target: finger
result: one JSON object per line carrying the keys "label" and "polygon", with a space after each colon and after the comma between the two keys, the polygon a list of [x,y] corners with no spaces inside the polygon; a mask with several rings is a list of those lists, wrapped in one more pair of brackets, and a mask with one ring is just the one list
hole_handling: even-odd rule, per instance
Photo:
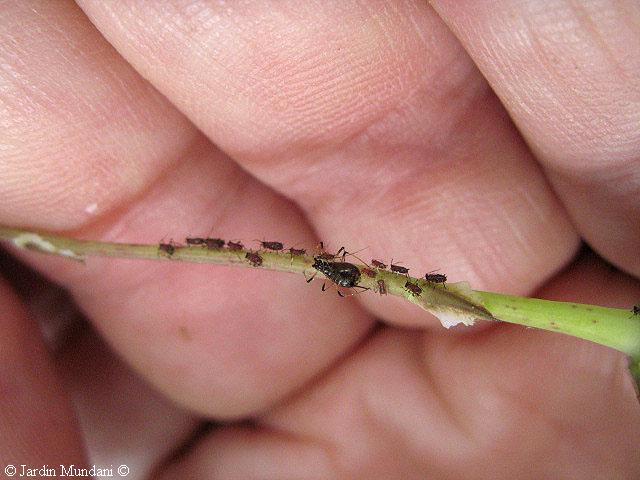
{"label": "finger", "polygon": [[74,404],[87,452],[92,464],[106,466],[126,465],[134,478],[146,478],[155,467],[179,448],[198,426],[199,420],[164,397],[131,371],[87,326],[79,331],[66,342],[56,360],[57,368]]}
{"label": "finger", "polygon": [[[338,304],[310,287],[292,299],[290,293],[306,286],[301,278],[219,268],[92,260],[83,266],[33,254],[29,259],[51,278],[67,287],[103,335],[140,372],[174,400],[207,415],[234,417],[261,409],[299,388],[351,348],[367,331],[372,321],[353,304],[343,305],[337,316]],[[55,195],[47,196],[47,184],[20,193],[33,208],[4,214],[4,222],[19,214],[22,225],[40,217],[48,228],[59,226],[85,226],[77,235],[116,241],[158,242],[163,234],[181,240],[187,233],[206,234],[212,231],[228,240],[262,237],[314,245],[313,234],[298,210],[289,202],[255,181],[181,120],[180,115],[136,77],[123,60],[110,54],[95,60],[91,48],[105,48],[98,33],[88,27],[73,5],[47,3],[48,16],[38,15],[38,8],[18,8],[2,18],[9,26],[30,23],[49,35],[46,44],[57,55],[74,57],[80,74],[64,79],[69,84],[59,95],[80,91],[88,75],[104,94],[83,97],[87,108],[78,110],[87,121],[95,111],[123,111],[111,119],[115,124],[109,145],[126,143],[135,119],[149,116],[164,151],[154,152],[154,135],[141,139],[140,149],[132,148],[116,152],[126,165],[141,166],[114,184],[102,176],[111,171],[93,163],[101,157],[101,145],[89,142],[70,142],[86,163],[72,168],[97,171],[83,188],[93,189],[92,185],[109,185],[111,209],[87,224],[86,216],[63,213],[60,222],[48,220],[50,202],[62,202]],[[66,74],[49,56],[32,66],[29,53],[43,47],[28,35],[20,45],[25,55],[9,63],[14,70],[26,69],[20,79],[32,78],[42,91],[51,88],[50,82]],[[76,140],[95,137],[95,123],[78,123],[73,133]],[[41,118],[37,129],[47,135],[58,130],[51,116]],[[32,165],[31,149],[25,147],[18,164]],[[138,157],[162,156],[162,164],[147,164]],[[5,111],[9,125],[18,121],[11,116],[21,112]],[[78,98],[62,96],[59,100],[75,104]],[[132,88],[137,94],[134,102],[126,94]],[[15,101],[29,102],[29,93]],[[42,141],[54,145],[55,135]]]}
{"label": "finger", "polygon": [[[635,446],[640,439],[640,409],[624,355],[609,349],[566,336],[505,325],[486,335],[459,338],[444,336],[420,339],[413,333],[385,332],[310,391],[265,417],[265,425],[335,452],[334,462],[341,477],[372,476],[382,471],[385,478],[423,478],[430,475],[445,478],[491,478],[546,477],[550,471],[593,478],[612,476],[631,479],[639,473],[640,457]],[[543,293],[579,301],[594,293],[589,284],[606,276],[607,267],[586,258],[563,274]],[[639,286],[612,274],[609,283],[596,301],[617,304],[621,299],[608,294],[615,292],[637,298]],[[327,422],[326,411],[334,412]]]}
{"label": "finger", "polygon": [[[307,285],[302,277],[262,271],[247,272],[237,268],[160,262],[122,261],[91,259],[85,265],[41,256],[32,256],[31,261],[41,269],[55,273],[55,278],[69,288],[82,309],[127,359],[160,389],[175,400],[206,415],[234,417],[258,410],[289,394],[332,363],[365,334],[371,322],[354,303],[339,303],[337,295],[322,294],[318,285]],[[197,151],[184,157],[185,162],[161,181],[156,182],[145,197],[119,216],[117,224],[94,230],[93,235],[108,240],[149,241],[149,236],[161,231],[189,232],[189,225],[207,225],[213,219],[217,235],[230,240],[232,232],[242,238],[251,238],[254,231],[277,232],[282,225],[293,238],[310,238],[302,219],[292,214],[290,204],[259,185],[245,187],[212,218],[210,188],[216,184],[216,194],[224,198],[234,191],[235,175],[243,176],[236,168],[228,182],[220,179],[226,159],[206,151]],[[202,193],[209,201],[196,204],[182,195],[185,187],[197,197]],[[159,212],[155,219],[147,212]],[[283,238],[274,234],[268,238]]]}
{"label": "finger", "polygon": [[422,334],[386,330],[306,392],[260,419],[256,428],[228,427],[207,436],[183,456],[174,460],[160,478],[171,478],[178,470],[189,478],[515,478],[543,478],[559,472],[566,476],[633,478],[640,472],[636,444],[640,437],[640,412],[624,361],[618,353],[574,339],[538,331],[524,331],[518,327],[508,327],[490,335],[461,342],[454,337],[422,341]]}
{"label": "finger", "polygon": [[[422,2],[402,2],[390,10],[381,2],[323,4],[323,8],[293,8],[287,3],[252,2],[228,8],[204,2],[187,9],[175,4],[160,12],[154,4],[87,2],[79,2],[92,21],[131,63],[194,121],[207,135],[254,174],[301,205],[322,236],[333,247],[345,245],[352,250],[368,246],[372,256],[403,261],[418,275],[440,267],[454,280],[469,279],[476,287],[526,292],[560,268],[574,254],[578,239],[548,184],[479,73],[437,16]],[[389,301],[378,311],[388,321],[425,325],[424,313]]]}
{"label": "finger", "polygon": [[230,479],[234,478],[270,480],[293,479],[302,480],[344,478],[337,476],[329,454],[322,446],[291,435],[284,434],[266,429],[233,426],[225,428],[205,438],[189,451],[158,470],[154,480],[179,478],[190,479],[208,478],[217,479]]}
{"label": "finger", "polygon": [[4,146],[0,154],[0,201],[3,224],[23,224],[44,229],[66,229],[77,228],[113,210],[136,195],[173,162],[198,134],[193,127],[126,63],[86,20],[74,2],[48,2],[26,1],[4,3],[0,27],[0,60],[3,66],[0,70],[2,141]]}
{"label": "finger", "polygon": [[[0,437],[0,457],[4,461],[3,470],[11,465],[18,469],[16,474],[29,475],[21,468],[40,468],[44,463],[52,466],[76,464],[80,469],[85,463],[82,443],[74,412],[66,393],[57,377],[36,325],[31,320],[20,304],[18,299],[4,281],[0,281],[0,317],[2,332],[0,336],[0,422],[2,433]],[[6,475],[11,471],[5,470]]]}
{"label": "finger", "polygon": [[[471,337],[433,337],[415,332],[383,331],[318,382],[282,406],[261,416],[253,428],[232,426],[207,435],[186,454],[174,460],[160,478],[170,478],[177,470],[192,478],[308,478],[342,478],[542,478],[559,475],[592,478],[635,478],[640,471],[636,446],[640,436],[640,410],[625,359],[617,352],[583,341],[556,334],[503,325],[490,334]],[[592,255],[586,255],[539,293],[546,298],[560,297],[580,301],[595,294],[598,303],[621,307],[640,294],[639,284],[610,269]],[[606,288],[592,289],[592,281],[600,284],[604,276]]]}
{"label": "finger", "polygon": [[636,1],[585,3],[575,3],[558,0],[550,2],[502,2],[498,4],[445,1],[432,2],[478,65],[539,158],[581,233],[596,250],[620,267],[640,276],[640,259],[636,254],[640,246],[640,205],[637,199],[640,192],[640,179],[637,174],[640,163],[640,49],[634,47],[640,45],[640,6]]}

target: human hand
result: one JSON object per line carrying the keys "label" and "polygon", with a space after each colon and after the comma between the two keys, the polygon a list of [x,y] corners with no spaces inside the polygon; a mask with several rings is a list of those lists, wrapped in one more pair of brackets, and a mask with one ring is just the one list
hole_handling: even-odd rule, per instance
{"label": "human hand", "polygon": [[[440,2],[365,3],[193,2],[185,4],[79,1],[81,7],[55,2],[8,4],[0,21],[3,147],[0,153],[0,222],[113,241],[146,242],[212,232],[228,239],[264,238],[310,247],[320,239],[383,259],[403,260],[413,273],[441,268],[452,281],[468,280],[474,288],[562,299],[623,306],[640,297],[637,281],[607,268],[603,259],[638,277],[638,185],[640,64],[637,4],[570,7],[563,4]],[[397,300],[366,294],[344,300],[292,275],[219,267],[90,258],[86,265],[30,254],[29,263],[69,291],[99,333],[127,363],[123,364],[88,330],[60,340],[51,361],[18,298],[3,285],[0,392],[1,457],[33,465],[81,463],[83,435],[94,463],[132,464],[130,478],[438,478],[637,478],[640,473],[640,411],[622,354],[572,338],[505,325],[444,331],[422,311]],[[576,256],[582,236],[601,256]],[[204,420],[230,421],[203,432],[197,426]],[[155,387],[144,386],[128,369],[132,368]],[[182,456],[172,455],[188,441]]]}

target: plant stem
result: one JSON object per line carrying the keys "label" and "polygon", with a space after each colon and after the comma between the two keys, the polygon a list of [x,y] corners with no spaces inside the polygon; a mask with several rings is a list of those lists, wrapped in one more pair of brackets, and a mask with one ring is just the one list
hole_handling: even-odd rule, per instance
{"label": "plant stem", "polygon": [[640,356],[640,315],[634,315],[628,310],[567,302],[554,301],[500,294],[491,292],[477,292],[482,299],[484,305],[495,316],[501,320],[511,323],[562,333],[592,341],[599,344],[605,345],[625,353],[630,356]]}
{"label": "plant stem", "polygon": [[[631,371],[636,381],[640,383],[640,316],[627,310],[566,302],[560,302],[471,290],[466,282],[442,285],[361,264],[355,264],[362,273],[357,285],[381,293],[381,281],[387,294],[401,296],[436,315],[447,328],[458,323],[472,324],[475,319],[502,321],[562,333],[587,340],[619,350],[631,357]],[[314,256],[293,254],[287,251],[251,250],[197,246],[133,244],[78,240],[67,237],[0,226],[0,239],[11,241],[15,246],[81,260],[88,256],[99,256],[225,264],[311,275],[319,273],[313,268]],[[258,253],[261,264],[258,268],[247,255]]]}

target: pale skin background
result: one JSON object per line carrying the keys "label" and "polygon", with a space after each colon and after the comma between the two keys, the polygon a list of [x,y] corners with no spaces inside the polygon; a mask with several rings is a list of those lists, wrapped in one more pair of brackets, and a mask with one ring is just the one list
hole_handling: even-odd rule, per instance
{"label": "pale skin background", "polygon": [[[321,238],[332,247],[365,248],[364,258],[397,259],[418,273],[440,268],[452,281],[467,280],[476,288],[629,308],[640,296],[640,4],[636,1],[416,1],[78,1],[0,1],[0,222],[106,240],[149,243],[209,233],[229,239],[269,239],[311,249]],[[58,465],[85,462],[84,441],[98,464],[130,464],[131,478],[300,479],[377,478],[597,478],[640,478],[640,411],[622,354],[568,337],[505,325],[445,332],[433,318],[407,303],[366,294],[344,300],[297,276],[222,267],[91,258],[85,265],[35,254],[21,257],[51,280],[66,287],[93,326],[57,339],[48,353],[33,319],[48,306],[28,309],[5,282],[0,288],[0,457],[3,462]],[[189,440],[204,418],[229,421]],[[576,258],[582,237],[597,253]]]}

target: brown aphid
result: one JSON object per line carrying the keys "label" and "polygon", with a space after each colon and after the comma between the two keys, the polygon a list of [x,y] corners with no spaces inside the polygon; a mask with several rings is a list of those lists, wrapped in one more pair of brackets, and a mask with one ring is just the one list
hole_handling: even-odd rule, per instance
{"label": "brown aphid", "polygon": [[263,261],[262,257],[258,254],[254,252],[247,252],[245,256],[246,259],[248,259],[252,266],[257,267],[261,266],[263,262]]}
{"label": "brown aphid", "polygon": [[297,249],[292,247],[290,248],[289,249],[289,253],[292,255],[304,255],[306,254],[306,250],[304,249]]}
{"label": "brown aphid", "polygon": [[185,240],[187,245],[190,246],[204,245],[205,244],[205,240],[204,238],[196,237],[187,237]]}
{"label": "brown aphid", "polygon": [[326,252],[324,248],[324,244],[321,240],[318,245],[318,250],[321,252],[317,255],[313,257],[315,258],[319,258],[323,260],[332,260],[336,258],[336,256],[337,255]]}
{"label": "brown aphid", "polygon": [[376,276],[376,272],[373,270],[369,268],[363,267],[365,268],[361,268],[361,272],[367,276],[371,278],[373,278]]}
{"label": "brown aphid", "polygon": [[425,273],[425,278],[428,282],[438,284],[443,284],[447,281],[447,277],[445,274],[433,273],[427,273],[426,275]]}
{"label": "brown aphid", "polygon": [[394,265],[391,261],[390,266],[390,270],[393,272],[403,274],[408,274],[409,268],[403,267],[404,266]]}
{"label": "brown aphid", "polygon": [[380,295],[386,295],[387,293],[386,287],[385,283],[383,279],[379,279],[378,281],[377,279],[378,291]]}
{"label": "brown aphid", "polygon": [[422,288],[421,288],[417,285],[408,281],[405,284],[405,288],[415,296],[419,296],[422,292]]}
{"label": "brown aphid", "polygon": [[159,246],[159,252],[163,252],[164,253],[170,257],[174,254],[175,250],[175,246],[169,243],[160,243]]}
{"label": "brown aphid", "polygon": [[240,242],[227,241],[227,247],[231,250],[240,250],[244,249],[244,245]]}
{"label": "brown aphid", "polygon": [[377,260],[373,259],[372,258],[371,263],[372,265],[377,268],[382,269],[386,269],[387,265]]}
{"label": "brown aphid", "polygon": [[284,249],[283,243],[274,241],[259,241],[259,242],[265,250],[266,249],[276,251],[280,251]]}
{"label": "brown aphid", "polygon": [[207,249],[220,249],[224,247],[225,243],[226,242],[222,239],[218,238],[208,238],[204,239],[204,241],[205,246],[206,245]]}

